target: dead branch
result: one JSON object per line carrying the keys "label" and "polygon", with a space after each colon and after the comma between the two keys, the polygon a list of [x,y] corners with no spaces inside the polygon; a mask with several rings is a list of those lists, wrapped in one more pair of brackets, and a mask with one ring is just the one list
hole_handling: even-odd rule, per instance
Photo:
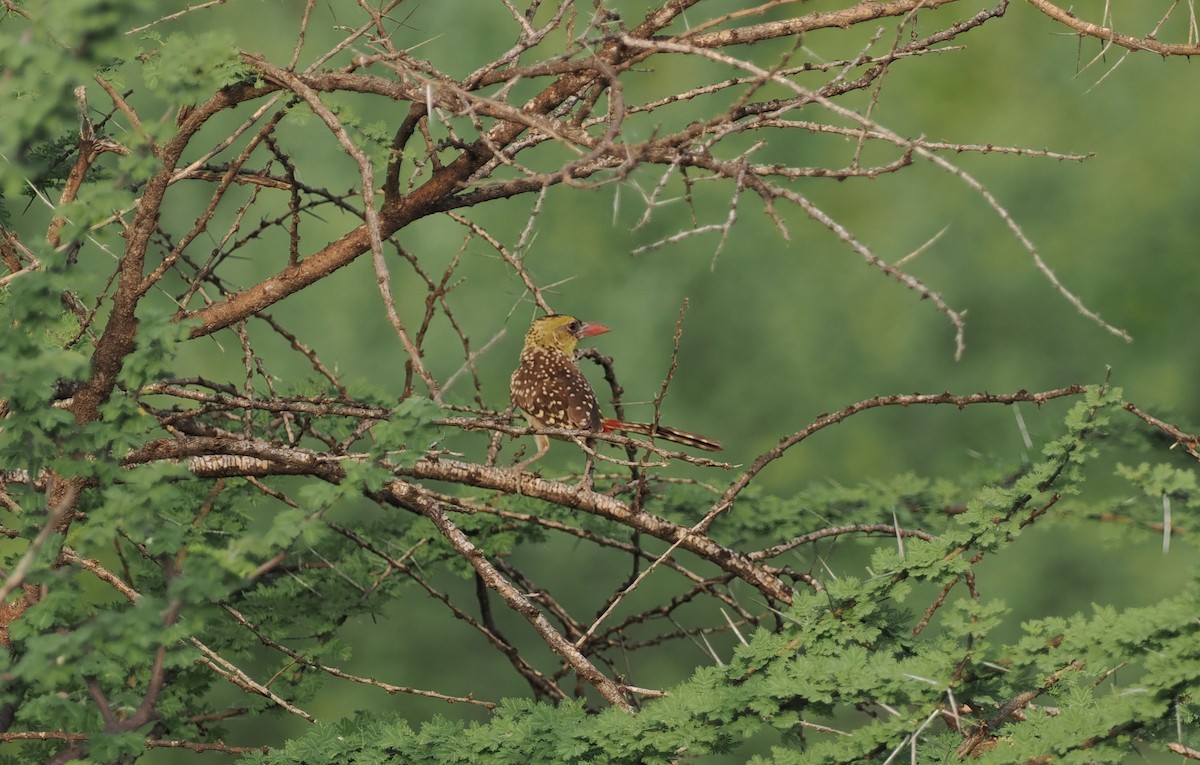
{"label": "dead branch", "polygon": [[1120,33],[1111,28],[1083,20],[1070,11],[1064,9],[1047,0],[1026,0],[1032,5],[1046,15],[1083,36],[1092,37],[1134,51],[1148,51],[1164,57],[1171,56],[1181,56],[1188,57],[1200,55],[1200,44],[1164,43],[1152,36],[1136,37]]}

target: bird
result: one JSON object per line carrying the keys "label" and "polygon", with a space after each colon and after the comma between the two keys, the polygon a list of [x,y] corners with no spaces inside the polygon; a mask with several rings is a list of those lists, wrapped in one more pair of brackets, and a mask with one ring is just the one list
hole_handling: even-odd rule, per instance
{"label": "bird", "polygon": [[[592,433],[626,432],[669,441],[708,451],[719,451],[723,448],[719,441],[662,425],[626,421],[602,417],[595,393],[576,363],[575,351],[580,340],[609,332],[609,328],[601,324],[583,321],[570,315],[550,314],[534,320],[526,335],[518,366],[511,376],[510,387],[512,401],[525,415],[531,426],[538,428],[566,428]],[[546,454],[550,445],[549,436],[535,433],[537,453],[515,466],[519,472]]]}

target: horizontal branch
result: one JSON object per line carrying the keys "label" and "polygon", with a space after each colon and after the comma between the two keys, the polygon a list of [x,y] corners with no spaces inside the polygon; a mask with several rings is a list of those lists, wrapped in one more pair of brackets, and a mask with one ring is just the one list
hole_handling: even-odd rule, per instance
{"label": "horizontal branch", "polygon": [[[239,754],[256,752],[265,754],[270,750],[266,746],[240,746],[228,745],[219,740],[214,742],[198,742],[164,739],[147,739],[143,744],[148,748],[172,748],[185,749],[196,752],[216,751],[231,754]],[[12,731],[0,733],[0,742],[23,741],[49,741],[86,742],[90,737],[86,734],[57,731]]]}
{"label": "horizontal branch", "polygon": [[221,607],[241,626],[251,632],[263,645],[274,649],[292,659],[295,663],[315,669],[337,678],[380,688],[389,694],[401,693],[427,697],[453,703],[464,703],[478,705],[491,710],[497,707],[496,703],[476,699],[472,697],[454,696],[428,690],[391,684],[369,677],[358,676],[309,656],[289,647],[265,634],[260,627],[252,623],[239,611],[227,603],[222,603]]}
{"label": "horizontal branch", "polygon": [[[445,481],[525,496],[604,517],[683,548],[709,561],[758,589],[768,599],[791,603],[792,589],[777,577],[756,565],[743,555],[683,526],[631,507],[614,498],[577,486],[551,481],[511,469],[438,458],[418,460],[413,466],[392,468],[396,474],[410,478]],[[278,445],[255,439],[226,439],[214,437],[191,437],[156,440],[133,452],[123,461],[127,466],[160,460],[186,461],[192,472],[208,477],[231,476],[312,475],[338,484],[346,477],[342,462],[366,457],[336,457],[305,449]],[[396,480],[386,487],[387,497],[407,508],[428,499],[416,485]]]}
{"label": "horizontal branch", "polygon": [[914,405],[950,405],[962,409],[968,406],[980,404],[1011,404],[1022,402],[1041,404],[1060,397],[1081,395],[1087,391],[1086,386],[1076,384],[1053,390],[1033,393],[1023,390],[1007,394],[992,394],[984,392],[961,395],[945,392],[937,394],[902,394],[878,396],[852,404],[834,413],[821,414],[811,424],[791,435],[784,437],[771,449],[761,454],[740,477],[732,483],[713,506],[714,511],[728,507],[762,469],[782,456],[789,449],[820,430],[843,421],[856,414],[874,408],[889,406],[907,407]]}
{"label": "horizontal branch", "polygon": [[[857,5],[835,11],[810,13],[792,18],[714,31],[705,31],[711,25],[703,24],[675,35],[661,34],[651,38],[646,27],[631,31],[631,36],[641,39],[677,40],[699,48],[716,48],[751,44],[768,40],[796,36],[822,29],[846,29],[858,24],[884,18],[907,15],[923,9],[934,9],[957,0],[890,0],[883,2],[872,0],[862,0]],[[495,70],[478,79],[477,86],[493,85],[527,79],[587,71],[597,67],[598,55],[581,59],[555,60]],[[620,62],[627,68],[636,64],[651,56],[653,52],[642,50]],[[683,7],[685,3],[669,2],[662,7],[676,9]]]}
{"label": "horizontal branch", "polygon": [[1148,51],[1164,56],[1200,56],[1200,44],[1183,44],[1163,43],[1152,37],[1135,37],[1117,32],[1113,29],[1080,19],[1073,13],[1062,8],[1047,0],[1026,0],[1033,6],[1051,18],[1072,29],[1082,36],[1090,36],[1133,51]]}
{"label": "horizontal branch", "polygon": [[922,10],[928,10],[952,3],[957,0],[862,0],[857,5],[833,11],[811,13],[799,17],[705,33],[691,33],[680,35],[679,39],[697,47],[714,48],[749,44],[782,37],[798,36],[814,30],[834,28],[847,29],[855,25],[883,18],[907,15]]}

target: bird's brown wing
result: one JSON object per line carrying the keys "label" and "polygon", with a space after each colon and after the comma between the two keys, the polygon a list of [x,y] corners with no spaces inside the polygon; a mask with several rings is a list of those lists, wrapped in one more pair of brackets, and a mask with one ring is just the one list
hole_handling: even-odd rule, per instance
{"label": "bird's brown wing", "polygon": [[559,352],[528,348],[522,355],[521,361],[511,379],[511,392],[514,403],[542,426],[572,428],[588,431],[600,430],[601,416],[596,397],[590,385],[573,360]]}

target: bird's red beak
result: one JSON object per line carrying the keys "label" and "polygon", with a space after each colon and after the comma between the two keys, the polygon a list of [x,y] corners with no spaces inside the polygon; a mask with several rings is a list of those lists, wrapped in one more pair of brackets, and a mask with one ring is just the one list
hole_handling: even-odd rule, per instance
{"label": "bird's red beak", "polygon": [[596,323],[584,322],[579,330],[578,337],[582,339],[588,337],[603,334],[610,331],[609,327]]}

